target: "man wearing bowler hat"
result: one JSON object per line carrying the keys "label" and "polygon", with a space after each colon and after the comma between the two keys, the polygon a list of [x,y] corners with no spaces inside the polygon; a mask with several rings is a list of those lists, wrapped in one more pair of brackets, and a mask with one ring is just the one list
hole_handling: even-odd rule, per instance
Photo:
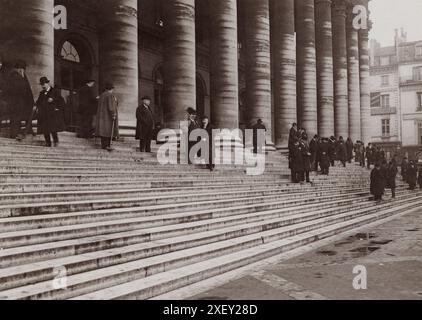
{"label": "man wearing bowler hat", "polygon": [[64,108],[65,102],[59,91],[51,86],[50,81],[47,77],[41,77],[39,84],[43,87],[36,104],[38,115],[38,127],[39,133],[43,134],[44,136],[47,147],[52,147],[52,143],[51,138],[53,138],[54,147],[57,147],[59,142],[58,133],[65,130],[64,113]]}
{"label": "man wearing bowler hat", "polygon": [[148,96],[144,96],[142,99],[142,105],[137,108],[136,115],[137,120],[136,137],[137,140],[140,140],[140,152],[144,152],[151,153],[151,141],[153,137],[154,125],[155,122],[153,114],[150,108],[151,102],[151,98]]}
{"label": "man wearing bowler hat", "polygon": [[[21,140],[25,137],[25,133],[32,133],[32,121],[34,105],[34,98],[30,84],[26,74],[26,62],[20,59],[16,64],[8,79],[7,90],[7,96],[8,102],[11,112],[11,126],[10,137],[13,139]],[[22,121],[25,121],[26,125],[26,130],[22,132]]]}
{"label": "man wearing bowler hat", "polygon": [[101,148],[110,152],[114,150],[111,147],[111,139],[117,138],[119,135],[118,112],[118,100],[114,93],[114,87],[112,83],[107,83],[105,87],[105,91],[100,95],[99,100],[97,114],[95,122],[96,122],[96,130],[95,132],[96,136],[101,138]]}

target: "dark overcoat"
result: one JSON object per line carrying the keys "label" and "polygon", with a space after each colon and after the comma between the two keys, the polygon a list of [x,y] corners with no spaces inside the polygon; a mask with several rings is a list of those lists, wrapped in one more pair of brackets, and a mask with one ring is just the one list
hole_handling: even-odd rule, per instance
{"label": "dark overcoat", "polygon": [[420,168],[418,174],[418,183],[421,189],[422,187],[422,168]]}
{"label": "dark overcoat", "polygon": [[7,79],[6,92],[7,101],[9,105],[9,110],[11,114],[18,117],[22,120],[27,120],[31,114],[34,106],[34,98],[30,84],[26,74],[23,78],[17,71],[13,70],[10,75]]}
{"label": "dark overcoat", "polygon": [[44,90],[40,93],[36,103],[37,111],[38,129],[38,133],[43,134],[47,134],[55,132],[61,132],[65,130],[64,112],[64,108],[65,102],[59,91],[51,87],[48,92]]}
{"label": "dark overcoat", "polygon": [[396,187],[396,178],[398,171],[397,167],[393,165],[390,165],[386,170],[387,177],[386,178],[386,188],[391,189],[395,189]]}
{"label": "dark overcoat", "polygon": [[318,156],[320,163],[321,168],[329,168],[330,166],[330,144],[327,142],[322,142],[319,148],[319,156]]}
{"label": "dark overcoat", "polygon": [[353,143],[349,138],[346,142],[347,156],[347,160],[351,160],[353,157],[353,151],[354,147]]}
{"label": "dark overcoat", "polygon": [[[117,138],[119,135],[118,105],[118,101],[116,96],[112,92],[106,91],[101,94],[99,99],[98,106],[97,115],[95,120],[96,124],[96,129],[95,134],[99,137],[110,138],[113,131],[113,138]],[[113,118],[116,120],[113,123]]]}
{"label": "dark overcoat", "polygon": [[417,179],[417,169],[415,165],[409,165],[407,169],[407,175],[406,173],[407,179],[407,183],[412,186],[415,185],[416,185]]}
{"label": "dark overcoat", "polygon": [[154,118],[152,112],[149,107],[147,107],[143,105],[142,105],[137,108],[136,114],[137,122],[136,130],[136,134],[135,138],[138,140],[143,139],[152,139],[153,135],[154,127]]}
{"label": "dark overcoat", "polygon": [[311,155],[309,147],[307,143],[302,141],[300,145],[302,150],[303,164],[303,171],[308,172],[309,172],[312,170],[311,161]]}
{"label": "dark overcoat", "polygon": [[81,115],[85,115],[92,116],[96,115],[97,111],[98,101],[96,100],[96,96],[94,90],[94,88],[92,88],[87,85],[86,85],[79,89],[78,96],[79,96],[78,113]]}
{"label": "dark overcoat", "polygon": [[294,172],[303,172],[304,170],[304,163],[303,152],[300,144],[294,144],[292,147],[292,153],[291,166],[291,170]]}
{"label": "dark overcoat", "polygon": [[376,196],[380,196],[384,194],[385,182],[385,178],[381,169],[379,168],[375,168],[371,171],[370,182],[370,191],[372,195]]}
{"label": "dark overcoat", "polygon": [[344,162],[348,160],[348,154],[346,146],[344,142],[342,142],[338,144],[337,149],[337,159]]}

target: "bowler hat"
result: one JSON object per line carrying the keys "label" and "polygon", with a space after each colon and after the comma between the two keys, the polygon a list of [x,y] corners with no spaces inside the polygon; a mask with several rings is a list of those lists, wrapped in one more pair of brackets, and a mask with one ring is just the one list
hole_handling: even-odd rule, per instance
{"label": "bowler hat", "polygon": [[190,115],[195,115],[197,114],[196,110],[191,107],[187,108],[186,112]]}
{"label": "bowler hat", "polygon": [[46,77],[41,77],[39,81],[39,84],[42,85],[49,83],[50,83],[50,80]]}
{"label": "bowler hat", "polygon": [[105,84],[105,88],[106,90],[110,90],[114,89],[114,85],[110,82],[109,82]]}

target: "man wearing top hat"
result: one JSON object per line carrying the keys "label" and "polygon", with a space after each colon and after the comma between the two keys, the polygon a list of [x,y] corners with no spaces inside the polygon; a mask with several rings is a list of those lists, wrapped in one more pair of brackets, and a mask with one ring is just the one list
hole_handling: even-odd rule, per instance
{"label": "man wearing top hat", "polygon": [[51,138],[53,138],[54,147],[57,147],[59,142],[58,133],[65,130],[64,113],[64,108],[65,102],[59,91],[55,89],[51,86],[50,81],[47,77],[41,77],[39,84],[41,85],[42,89],[36,103],[38,118],[38,132],[44,135],[46,146],[51,148],[52,144]]}
{"label": "man wearing top hat", "polygon": [[95,124],[96,129],[95,134],[96,136],[101,138],[101,145],[102,149],[112,152],[113,150],[111,147],[111,140],[117,138],[119,135],[118,108],[118,100],[114,93],[114,87],[112,83],[107,83],[105,87],[105,91],[100,95],[99,100],[97,113],[95,121],[96,125]]}
{"label": "man wearing top hat", "polygon": [[153,114],[150,108],[151,102],[151,98],[148,96],[144,96],[142,99],[142,105],[137,108],[136,115],[137,120],[136,135],[136,140],[140,140],[140,152],[144,152],[151,153],[151,141],[153,137],[154,127],[154,123],[155,123]]}
{"label": "man wearing top hat", "polygon": [[97,96],[94,91],[95,80],[91,79],[87,79],[84,85],[80,88],[78,93],[79,95],[78,113],[79,119],[79,126],[77,134],[78,138],[92,138],[93,134],[93,119],[97,112],[97,105],[98,103]]}
{"label": "man wearing top hat", "polygon": [[[21,60],[16,63],[14,68],[7,80],[7,98],[11,115],[11,126],[10,137],[13,139],[21,140],[25,137],[25,133],[32,133],[32,121],[34,105],[34,98],[30,84],[25,72],[26,68],[26,62]],[[21,123],[24,120],[26,124],[26,130],[22,132]]]}

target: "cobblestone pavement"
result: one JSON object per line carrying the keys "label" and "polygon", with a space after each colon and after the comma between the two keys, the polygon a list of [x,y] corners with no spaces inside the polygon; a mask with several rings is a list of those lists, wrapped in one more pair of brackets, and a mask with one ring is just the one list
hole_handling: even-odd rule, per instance
{"label": "cobblestone pavement", "polygon": [[[235,300],[239,299],[244,300],[250,299],[255,300],[266,299],[270,300],[307,299],[414,299],[422,300],[422,208],[415,212],[365,230],[304,254],[278,263],[261,270],[251,271],[251,273],[240,278],[221,285],[190,298],[190,300],[204,299]],[[367,273],[367,289],[359,290],[354,289],[353,280],[357,275],[352,270],[357,266],[365,266]]]}

